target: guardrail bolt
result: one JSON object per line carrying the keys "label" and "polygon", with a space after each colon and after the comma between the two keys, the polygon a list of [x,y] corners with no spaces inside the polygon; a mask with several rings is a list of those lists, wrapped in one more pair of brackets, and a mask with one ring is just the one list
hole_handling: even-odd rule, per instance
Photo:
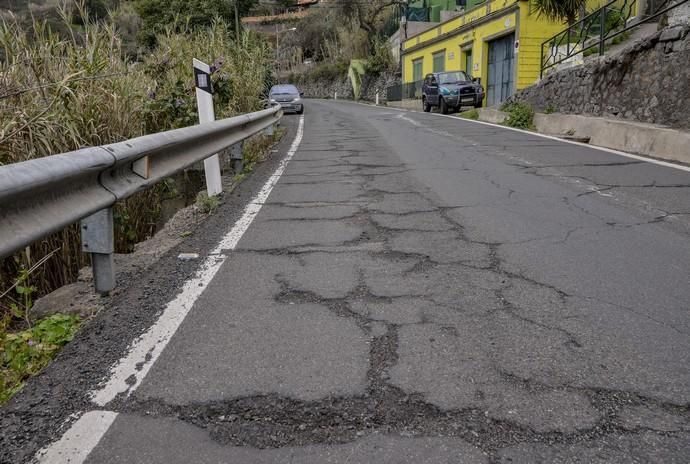
{"label": "guardrail bolt", "polygon": [[115,288],[115,275],[113,258],[114,248],[114,230],[113,213],[112,208],[106,208],[95,213],[81,221],[81,229],[82,251],[90,253],[91,258],[95,291],[103,295],[106,295]]}

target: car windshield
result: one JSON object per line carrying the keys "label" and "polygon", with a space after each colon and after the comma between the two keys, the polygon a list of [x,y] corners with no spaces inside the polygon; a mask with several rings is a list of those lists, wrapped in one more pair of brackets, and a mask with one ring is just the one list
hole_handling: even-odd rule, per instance
{"label": "car windshield", "polygon": [[297,95],[300,93],[294,85],[278,85],[272,87],[270,91],[270,95]]}
{"label": "car windshield", "polygon": [[439,74],[439,78],[440,84],[450,84],[462,82],[467,82],[471,80],[465,72],[459,71],[457,72],[452,72]]}

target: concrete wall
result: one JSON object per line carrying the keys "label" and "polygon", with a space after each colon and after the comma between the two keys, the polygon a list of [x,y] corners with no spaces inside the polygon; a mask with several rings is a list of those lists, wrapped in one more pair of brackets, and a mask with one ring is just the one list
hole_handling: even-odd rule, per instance
{"label": "concrete wall", "polygon": [[539,110],[548,109],[559,112],[619,118],[680,128],[690,128],[690,26],[678,26],[665,29],[651,36],[636,42],[617,54],[596,59],[583,65],[548,74],[541,82],[517,93],[510,99],[526,101]]}
{"label": "concrete wall", "polygon": [[[559,136],[567,135],[572,138],[588,138],[591,145],[613,149],[635,154],[639,154],[672,161],[690,164],[690,132],[677,130],[644,123],[579,115],[554,113],[550,114],[535,113],[534,120],[535,129],[539,132],[545,134]],[[479,112],[479,120],[498,124],[502,124],[507,117],[507,113],[491,108],[481,108]]]}
{"label": "concrete wall", "polygon": [[576,136],[590,137],[589,143],[593,145],[615,149],[631,153],[640,154],[673,161],[678,161],[690,164],[690,132],[676,130],[649,124],[612,119],[577,115],[551,114],[544,114],[536,113],[534,123],[538,131],[547,134],[563,134],[569,132]]}

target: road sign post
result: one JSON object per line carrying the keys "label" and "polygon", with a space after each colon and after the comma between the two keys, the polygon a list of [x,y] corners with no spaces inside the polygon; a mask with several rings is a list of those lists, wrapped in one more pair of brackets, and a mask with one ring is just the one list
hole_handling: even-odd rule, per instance
{"label": "road sign post", "polygon": [[[193,63],[199,119],[201,124],[213,121],[215,120],[210,73],[210,66],[207,64],[196,59],[193,59]],[[222,186],[219,156],[216,154],[204,160],[204,170],[208,196],[214,196],[222,192]]]}

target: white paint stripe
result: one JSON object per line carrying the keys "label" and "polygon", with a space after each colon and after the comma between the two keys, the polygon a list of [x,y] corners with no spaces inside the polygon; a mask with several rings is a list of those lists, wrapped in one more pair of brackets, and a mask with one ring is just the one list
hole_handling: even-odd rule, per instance
{"label": "white paint stripe", "polygon": [[270,193],[279,180],[288,164],[298,149],[303,136],[304,124],[304,115],[299,119],[299,123],[296,136],[286,156],[281,162],[278,167],[251,203],[247,206],[243,215],[236,223],[232,230],[221,240],[214,253],[219,253],[223,250],[230,249],[234,249],[242,236],[245,232],[267,199]]}
{"label": "white paint stripe", "polygon": [[96,405],[103,407],[118,395],[124,393],[129,394],[136,389],[157,359],[199,297],[203,293],[226,259],[226,255],[222,254],[223,250],[233,250],[258,213],[298,148],[303,137],[304,117],[301,116],[295,138],[287,154],[256,196],[246,207],[243,214],[206,259],[194,277],[186,282],[177,297],[168,304],[160,317],[144,334],[134,341],[127,353],[112,369],[110,379],[98,390],[92,393],[92,400]]}
{"label": "white paint stripe", "polygon": [[[251,202],[246,206],[242,216],[208,256],[193,278],[186,282],[177,297],[167,304],[165,309],[156,322],[141,336],[131,344],[126,355],[112,367],[110,377],[101,387],[90,394],[93,402],[102,408],[121,393],[128,395],[138,387],[185,318],[198,298],[202,294],[227,258],[223,251],[234,249],[264,204],[300,145],[304,131],[304,116],[299,121],[297,133],[287,154],[278,167]],[[79,464],[83,463],[108,430],[117,416],[116,412],[92,411],[85,414],[73,424],[60,440],[50,445],[37,453],[36,460],[41,463],[62,463]]]}
{"label": "white paint stripe", "polygon": [[134,341],[125,357],[119,360],[111,370],[110,379],[98,390],[91,393],[91,400],[101,408],[111,401],[119,394],[124,393],[128,394],[137,388],[180,325],[196,301],[219,270],[225,259],[225,255],[210,255],[204,262],[193,278],[185,282],[181,291],[176,298],[169,302],[158,320],[142,335]]}
{"label": "white paint stripe", "polygon": [[[502,129],[509,130],[557,141],[562,143],[585,147],[590,149],[597,150],[661,166],[680,170],[690,172],[690,166],[668,162],[640,155],[637,155],[613,149],[588,144],[539,133],[488,122],[462,118],[450,115],[446,115],[435,113],[424,113],[416,110],[390,107],[386,107],[387,111],[391,109],[402,112],[407,112],[418,113],[433,116],[450,118],[464,122],[486,125]],[[362,103],[356,103],[372,108],[381,108]]]}
{"label": "white paint stripe", "polygon": [[114,412],[104,411],[92,411],[86,413],[79,418],[62,437],[59,441],[40,451],[36,456],[36,461],[41,464],[68,464],[83,463],[91,452],[97,445],[101,438],[108,430],[118,415]]}

